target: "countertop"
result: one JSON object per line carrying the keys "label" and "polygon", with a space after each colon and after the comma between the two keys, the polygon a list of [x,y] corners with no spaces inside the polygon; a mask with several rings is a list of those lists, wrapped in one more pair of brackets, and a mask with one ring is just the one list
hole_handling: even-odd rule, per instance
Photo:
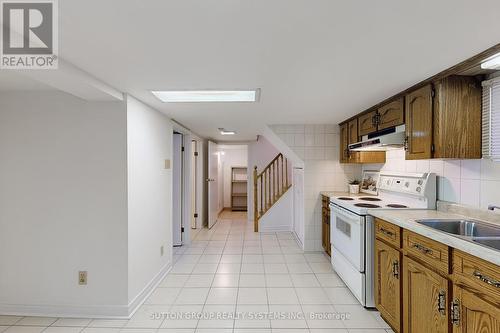
{"label": "countertop", "polygon": [[370,196],[374,196],[373,194],[363,193],[361,192],[357,194],[351,194],[348,192],[327,191],[326,191],[322,191],[321,190],[320,195],[332,198],[333,197],[358,197],[362,196],[365,197]]}
{"label": "countertop", "polygon": [[[434,210],[391,210],[373,209],[368,211],[368,214],[394,224],[411,231],[452,247],[500,266],[500,251],[471,242],[417,223],[416,220],[421,219],[437,218],[442,219],[462,219],[466,216]],[[466,217],[473,219],[473,217]]]}

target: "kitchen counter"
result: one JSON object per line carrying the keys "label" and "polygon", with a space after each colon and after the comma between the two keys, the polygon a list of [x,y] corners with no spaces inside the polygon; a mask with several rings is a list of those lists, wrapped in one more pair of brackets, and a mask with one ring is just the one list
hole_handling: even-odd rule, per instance
{"label": "kitchen counter", "polygon": [[351,194],[348,192],[327,191],[322,191],[321,190],[320,195],[332,198],[333,197],[354,197],[352,198],[363,196],[363,197],[374,196],[373,194],[369,194],[360,192],[361,193],[355,194]]}
{"label": "kitchen counter", "polygon": [[373,216],[394,224],[449,246],[500,266],[500,251],[471,242],[417,223],[416,220],[423,219],[465,219],[463,218],[475,219],[472,217],[434,210],[392,210],[372,209],[367,212]]}

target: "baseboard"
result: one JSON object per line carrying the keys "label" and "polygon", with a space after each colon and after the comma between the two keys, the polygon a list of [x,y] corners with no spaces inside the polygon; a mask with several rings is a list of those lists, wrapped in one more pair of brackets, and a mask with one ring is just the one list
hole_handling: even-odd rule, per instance
{"label": "baseboard", "polygon": [[264,226],[266,225],[259,224],[259,232],[290,232],[292,231],[290,225],[286,225],[270,226]]}
{"label": "baseboard", "polygon": [[0,304],[0,315],[25,316],[56,317],[65,318],[85,318],[108,319],[128,319],[129,308],[125,305],[110,305],[90,306],[68,305],[23,305],[17,304],[13,305],[9,304]]}
{"label": "baseboard", "polygon": [[128,317],[131,317],[137,310],[146,300],[156,288],[172,268],[172,262],[168,262],[159,272],[143,289],[128,305]]}
{"label": "baseboard", "polygon": [[146,286],[128,305],[102,305],[94,306],[72,305],[34,305],[12,304],[0,304],[0,315],[27,316],[53,317],[66,318],[85,318],[108,319],[127,319],[131,317],[155,289],[172,268],[171,263],[167,263],[160,271]]}
{"label": "baseboard", "polygon": [[304,245],[296,233],[295,231],[296,230],[292,231],[292,233],[294,237],[295,240],[301,249],[304,250]]}

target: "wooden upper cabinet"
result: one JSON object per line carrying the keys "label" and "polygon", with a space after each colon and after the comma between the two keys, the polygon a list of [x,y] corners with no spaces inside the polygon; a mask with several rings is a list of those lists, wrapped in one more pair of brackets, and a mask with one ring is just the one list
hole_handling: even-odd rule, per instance
{"label": "wooden upper cabinet", "polygon": [[458,286],[454,286],[453,293],[453,298],[451,319],[453,326],[453,333],[475,333],[479,332],[483,333],[500,333],[500,308],[498,304],[494,305],[482,299],[478,293],[474,293]]}
{"label": "wooden upper cabinet", "polygon": [[385,320],[389,323],[396,333],[401,332],[401,290],[400,277],[401,253],[397,250],[377,239],[375,242],[375,298],[376,306]]}
{"label": "wooden upper cabinet", "polygon": [[467,76],[451,76],[438,81],[434,85],[435,89],[434,108],[434,158],[481,159],[481,148],[482,112],[481,108],[482,98],[482,88],[480,82],[473,77]]}
{"label": "wooden upper cabinet", "polygon": [[349,141],[348,130],[348,125],[349,124],[345,123],[341,125],[340,126],[340,149],[339,147],[340,153],[340,162],[343,163],[347,163],[349,159],[348,146]]}
{"label": "wooden upper cabinet", "polygon": [[445,278],[434,272],[428,268],[405,256],[403,260],[403,287],[402,291],[403,295],[403,307],[404,309],[403,320],[404,333],[448,333],[450,328],[449,321],[449,281]]}
{"label": "wooden upper cabinet", "polygon": [[349,122],[348,125],[349,144],[355,143],[359,141],[358,138],[358,119],[354,119]]}
{"label": "wooden upper cabinet", "polygon": [[382,130],[388,128],[404,124],[404,98],[401,97],[385,105],[378,109],[378,130]]}
{"label": "wooden upper cabinet", "polygon": [[376,120],[377,111],[375,109],[374,111],[364,114],[358,117],[359,129],[359,136],[363,136],[377,131],[377,127]]}
{"label": "wooden upper cabinet", "polygon": [[433,99],[433,90],[431,85],[427,85],[406,95],[405,99],[406,103],[405,111],[406,113],[406,159],[430,159],[432,156],[432,149]]}

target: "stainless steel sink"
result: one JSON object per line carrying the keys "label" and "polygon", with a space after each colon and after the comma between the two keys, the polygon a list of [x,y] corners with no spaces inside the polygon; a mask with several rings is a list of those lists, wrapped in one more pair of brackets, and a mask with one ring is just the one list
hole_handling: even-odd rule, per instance
{"label": "stainless steel sink", "polygon": [[492,225],[485,222],[471,220],[433,219],[422,219],[415,221],[418,223],[440,231],[455,235],[466,240],[475,242],[479,244],[500,250],[500,226]]}

